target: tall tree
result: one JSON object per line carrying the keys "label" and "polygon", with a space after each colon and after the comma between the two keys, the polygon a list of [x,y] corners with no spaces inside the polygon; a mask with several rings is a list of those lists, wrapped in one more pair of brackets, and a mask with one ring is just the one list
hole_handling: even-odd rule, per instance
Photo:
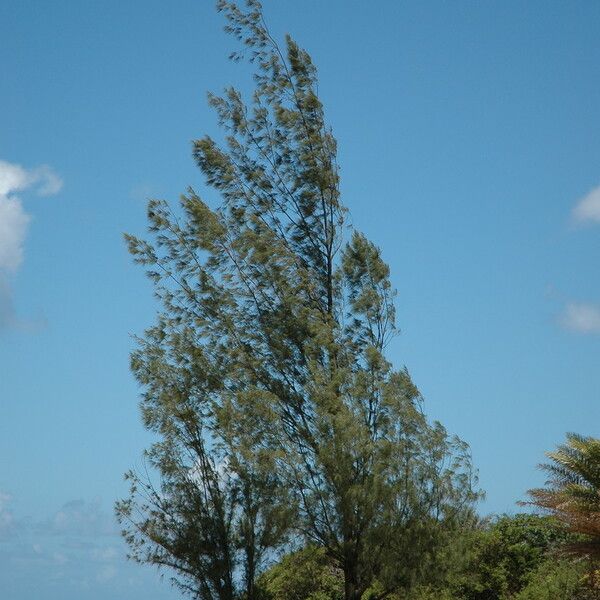
{"label": "tall tree", "polygon": [[[236,567],[245,573],[245,592],[250,599],[261,560],[293,534],[322,547],[344,575],[345,599],[357,600],[376,583],[375,600],[410,587],[431,572],[431,563],[451,529],[468,517],[476,494],[467,446],[422,415],[420,395],[405,369],[394,370],[383,353],[395,329],[394,292],[380,250],[361,233],[347,228],[340,198],[336,145],[317,94],[317,74],[309,55],[288,36],[282,49],[265,27],[259,1],[248,0],[246,10],[224,0],[217,3],[228,19],[227,30],[241,41],[245,50],[232,56],[237,60],[247,57],[255,67],[255,91],[249,105],[233,87],[210,99],[227,134],[223,147],[208,136],[194,142],[194,156],[208,183],[221,194],[222,204],[213,210],[192,190],[182,197],[180,214],[175,214],[164,201],[150,201],[148,212],[152,242],[127,236],[130,252],[148,271],[163,306],[157,325],[147,332],[133,358],[133,371],[146,389],[142,405],[146,425],[164,438],[149,454],[163,481],[163,492],[150,493],[153,502],[139,504],[140,477],[133,475],[133,496],[118,507],[135,554],[140,560],[174,567],[199,599],[235,597]],[[196,510],[207,521],[195,520]]]}

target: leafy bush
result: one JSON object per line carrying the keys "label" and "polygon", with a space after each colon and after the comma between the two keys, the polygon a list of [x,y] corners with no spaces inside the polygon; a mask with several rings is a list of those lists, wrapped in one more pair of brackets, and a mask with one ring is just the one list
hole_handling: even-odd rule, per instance
{"label": "leafy bush", "polygon": [[549,560],[541,565],[532,575],[527,586],[515,596],[513,600],[576,600],[585,598],[584,578],[580,568],[572,562]]}
{"label": "leafy bush", "polygon": [[265,600],[342,600],[344,596],[343,587],[343,575],[341,571],[332,566],[323,549],[310,546],[285,556],[282,560],[259,577],[258,585],[261,590]]}

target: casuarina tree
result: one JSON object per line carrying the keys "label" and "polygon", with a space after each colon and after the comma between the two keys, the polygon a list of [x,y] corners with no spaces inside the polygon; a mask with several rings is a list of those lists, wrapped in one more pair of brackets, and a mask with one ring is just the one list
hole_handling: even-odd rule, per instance
{"label": "casuarina tree", "polygon": [[145,425],[161,439],[148,453],[155,476],[131,472],[132,496],[117,506],[134,558],[174,569],[176,582],[201,599],[257,598],[257,573],[285,546],[306,542],[321,548],[344,577],[344,598],[358,600],[368,589],[372,599],[382,599],[396,591],[407,590],[435,572],[431,565],[454,528],[468,517],[476,497],[467,445],[424,417],[421,398],[406,369],[393,369],[384,352],[395,331],[394,291],[381,252],[367,237],[348,225],[340,194],[336,143],[317,93],[317,73],[309,55],[288,36],[280,47],[264,24],[260,2],[249,0],[244,8],[226,0],[217,3],[242,48],[233,59],[248,59],[254,68],[255,91],[248,103],[234,87],[209,99],[225,132],[222,144],[207,136],[193,142],[193,155],[209,186],[220,193],[221,203],[211,207],[190,188],[177,211],[161,200],[148,203],[149,241],[126,235],[134,260],[146,267],[162,306],[156,325],[142,337],[132,359],[133,372],[144,388],[142,411]]}

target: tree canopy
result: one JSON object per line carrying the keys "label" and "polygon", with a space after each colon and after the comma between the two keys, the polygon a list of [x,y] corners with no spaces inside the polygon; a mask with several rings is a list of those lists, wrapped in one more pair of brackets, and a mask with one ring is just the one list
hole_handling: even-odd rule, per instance
{"label": "tree canopy", "polygon": [[529,490],[531,500],[529,503],[553,515],[570,533],[579,535],[580,539],[565,547],[566,552],[595,559],[600,559],[600,439],[569,433],[565,444],[560,445],[555,451],[546,453],[551,462],[539,466],[550,475],[545,487]]}
{"label": "tree canopy", "polygon": [[247,58],[254,67],[255,90],[249,103],[235,87],[208,97],[226,134],[223,145],[207,136],[193,142],[193,155],[209,186],[218,192],[222,202],[213,208],[191,189],[182,197],[179,211],[160,199],[148,204],[149,240],[125,236],[134,260],[145,267],[162,306],[156,324],[145,332],[132,356],[132,370],[144,389],[141,407],[145,426],[160,436],[147,455],[159,483],[144,474],[131,472],[132,494],[116,506],[134,559],[174,569],[176,583],[195,597],[205,599],[257,598],[257,576],[277,551],[306,541],[321,549],[344,576],[344,599],[357,600],[377,583],[372,600],[384,599],[397,590],[408,590],[432,575],[434,558],[444,548],[451,532],[472,516],[472,506],[478,495],[467,445],[424,416],[421,396],[405,368],[394,369],[384,351],[396,329],[393,287],[380,249],[345,220],[347,210],[341,202],[336,143],[317,93],[317,73],[309,55],[289,35],[281,48],[265,26],[259,1],[249,0],[244,10],[232,2],[217,2],[227,19],[227,30],[241,42],[243,50],[233,55],[236,60]]}
{"label": "tree canopy", "polygon": [[[437,558],[435,568],[441,575],[438,581],[430,581],[416,586],[409,591],[402,590],[390,596],[390,600],[586,600],[590,599],[585,581],[583,565],[566,560],[560,554],[560,548],[573,539],[553,517],[518,514],[513,516],[505,515],[472,524],[456,533],[446,552]],[[289,554],[265,572],[260,579],[265,600],[341,600],[343,596],[343,573],[334,567],[322,549],[309,546],[303,550]],[[362,595],[364,600],[377,596],[379,586],[376,584]]]}

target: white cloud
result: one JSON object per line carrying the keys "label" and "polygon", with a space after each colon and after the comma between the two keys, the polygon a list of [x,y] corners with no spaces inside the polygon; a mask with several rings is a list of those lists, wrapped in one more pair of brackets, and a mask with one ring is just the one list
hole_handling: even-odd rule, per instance
{"label": "white cloud", "polygon": [[102,510],[98,501],[90,502],[86,502],[82,500],[73,500],[63,505],[63,506],[46,525],[47,531],[53,534],[62,535],[90,536],[97,537],[103,535],[113,536],[118,534],[118,530],[112,516],[107,514]]}
{"label": "white cloud", "polygon": [[46,196],[58,193],[62,187],[62,180],[49,166],[45,165],[32,169],[27,170],[19,165],[0,160],[0,329],[18,323],[12,304],[12,296],[10,287],[8,283],[8,277],[16,272],[22,263],[24,254],[24,246],[30,215],[26,212],[21,199],[16,193],[32,190],[39,196]]}
{"label": "white cloud", "polygon": [[0,196],[5,196],[11,193],[24,189],[28,186],[29,178],[27,171],[18,165],[9,163],[5,161],[0,160]]}
{"label": "white cloud", "polygon": [[[68,502],[45,518],[35,517],[26,517],[19,513],[19,502],[0,490],[0,598],[40,598],[39,590],[48,590],[53,598],[71,599],[84,597],[88,599],[141,597],[151,600],[177,599],[178,594],[167,586],[158,585],[156,570],[126,560],[127,547],[120,535],[111,511],[97,500],[91,502],[79,500]],[[8,531],[2,532],[2,523],[7,525]]]}
{"label": "white cloud", "polygon": [[61,179],[48,165],[44,165],[31,169],[26,169],[19,165],[0,160],[0,196],[7,196],[16,192],[22,191],[27,189],[34,188],[37,194],[41,196],[53,195],[59,192],[62,187],[63,183]]}
{"label": "white cloud", "polygon": [[23,258],[23,244],[25,237],[27,228],[30,218],[26,213],[21,202],[17,197],[5,196],[0,195],[0,268],[6,272],[15,272],[22,262]]}
{"label": "white cloud", "polygon": [[0,330],[13,326],[17,323],[17,320],[13,304],[12,291],[7,281],[0,274]]}
{"label": "white cloud", "polygon": [[600,334],[600,306],[583,303],[569,303],[566,307],[562,319],[562,323],[565,328],[574,332],[585,334]]}
{"label": "white cloud", "polygon": [[62,188],[62,181],[51,168],[45,165],[28,171],[19,165],[13,164],[0,160],[0,270],[7,272],[15,272],[23,261],[23,246],[30,217],[26,212],[20,198],[15,194],[32,188],[38,195],[45,196],[55,194]]}
{"label": "white cloud", "polygon": [[31,171],[32,185],[36,185],[36,193],[40,196],[49,196],[57,194],[63,188],[63,180],[47,165],[43,165]]}
{"label": "white cloud", "polygon": [[590,191],[586,196],[579,200],[572,213],[573,220],[577,223],[583,224],[586,223],[600,223],[600,185]]}

